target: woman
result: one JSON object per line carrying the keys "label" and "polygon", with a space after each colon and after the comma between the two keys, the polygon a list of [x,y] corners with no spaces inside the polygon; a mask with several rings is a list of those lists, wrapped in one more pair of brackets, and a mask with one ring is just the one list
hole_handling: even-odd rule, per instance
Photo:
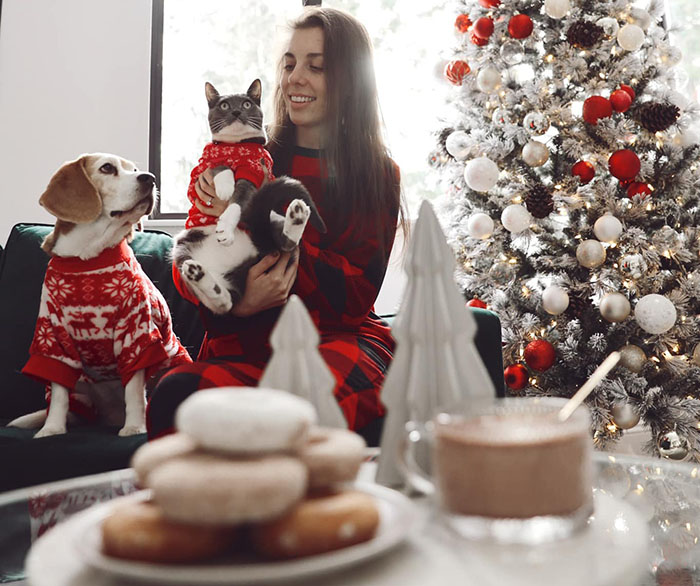
{"label": "woman", "polygon": [[[292,35],[280,65],[280,75],[275,97],[275,120],[271,128],[268,147],[275,161],[274,176],[289,175],[301,181],[308,188],[329,230],[323,236],[308,224],[297,254],[268,255],[250,270],[244,296],[227,317],[216,316],[199,306],[207,333],[196,363],[166,373],[153,392],[148,409],[148,428],[151,439],[172,431],[174,411],[185,398],[198,389],[232,385],[256,386],[270,356],[269,335],[290,292],[301,297],[321,335],[319,350],[336,378],[335,394],[350,427],[363,435],[371,446],[378,443],[385,410],[378,395],[395,346],[388,327],[371,312],[386,271],[399,215],[403,218],[400,201],[399,173],[382,142],[371,43],[364,27],[348,13],[328,8],[309,8],[292,26]],[[218,216],[224,208],[215,197],[210,174],[204,173],[197,186],[199,210]],[[186,297],[192,298],[175,270],[176,286]]]}

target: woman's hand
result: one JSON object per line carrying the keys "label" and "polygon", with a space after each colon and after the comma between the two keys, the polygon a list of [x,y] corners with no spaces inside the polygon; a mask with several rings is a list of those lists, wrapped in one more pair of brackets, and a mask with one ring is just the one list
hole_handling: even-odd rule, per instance
{"label": "woman's hand", "polygon": [[223,213],[229,204],[218,198],[216,194],[214,183],[214,176],[211,169],[205,169],[198,178],[195,184],[195,191],[198,198],[193,202],[199,211],[207,215],[218,217]]}
{"label": "woman's hand", "polygon": [[231,311],[235,315],[239,317],[246,317],[272,307],[283,305],[286,301],[296,278],[298,266],[298,250],[291,253],[274,253],[266,256],[250,268],[246,282],[246,289],[244,295]]}

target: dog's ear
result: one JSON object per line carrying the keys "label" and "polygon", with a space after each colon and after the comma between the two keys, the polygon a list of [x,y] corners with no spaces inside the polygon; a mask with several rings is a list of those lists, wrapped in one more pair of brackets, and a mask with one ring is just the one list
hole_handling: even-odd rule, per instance
{"label": "dog's ear", "polygon": [[78,223],[88,223],[95,220],[102,211],[102,201],[96,187],[89,178],[85,165],[87,157],[83,156],[76,160],[65,163],[51,178],[46,190],[40,197],[39,202],[47,211],[59,219],[69,222]]}

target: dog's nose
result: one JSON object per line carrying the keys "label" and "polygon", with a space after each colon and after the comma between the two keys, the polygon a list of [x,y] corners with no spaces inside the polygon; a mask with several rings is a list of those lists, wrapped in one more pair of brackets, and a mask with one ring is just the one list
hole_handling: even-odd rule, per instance
{"label": "dog's nose", "polygon": [[151,186],[155,185],[155,177],[153,174],[149,173],[140,173],[137,177],[137,181],[142,184],[147,184]]}

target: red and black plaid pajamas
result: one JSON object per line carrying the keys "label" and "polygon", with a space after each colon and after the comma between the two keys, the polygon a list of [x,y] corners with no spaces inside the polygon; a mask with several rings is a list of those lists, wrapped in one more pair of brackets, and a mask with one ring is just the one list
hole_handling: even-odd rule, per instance
{"label": "red and black plaid pajamas", "polygon": [[[378,424],[386,412],[379,395],[385,372],[392,358],[394,343],[388,327],[373,314],[372,308],[385,274],[397,219],[396,213],[388,213],[386,225],[380,227],[373,219],[365,219],[360,237],[356,229],[357,220],[348,222],[345,230],[338,238],[337,233],[321,234],[308,224],[301,242],[298,275],[292,291],[302,299],[320,333],[319,351],[336,378],[335,395],[352,430],[371,430],[372,440],[378,440]],[[207,333],[196,362],[170,371],[161,379],[149,402],[147,417],[149,437],[153,438],[172,432],[175,411],[180,403],[197,389],[226,386],[256,386],[270,357],[269,336],[282,308],[273,308],[247,318],[213,315],[200,304],[200,310]],[[300,180],[310,192],[322,217],[326,218],[333,209],[324,207],[320,163],[317,150],[297,149],[288,174]],[[173,274],[177,287],[185,297],[196,302],[175,269]]]}

